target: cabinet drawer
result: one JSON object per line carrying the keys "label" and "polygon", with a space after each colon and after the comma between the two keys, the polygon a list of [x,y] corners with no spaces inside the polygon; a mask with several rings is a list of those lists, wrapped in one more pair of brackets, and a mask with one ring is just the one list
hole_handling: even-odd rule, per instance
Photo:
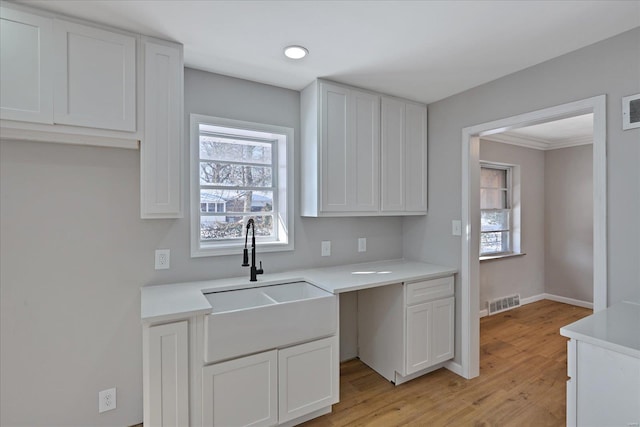
{"label": "cabinet drawer", "polygon": [[454,283],[453,276],[448,277],[411,283],[406,284],[406,305],[412,305],[440,298],[448,297],[454,295]]}

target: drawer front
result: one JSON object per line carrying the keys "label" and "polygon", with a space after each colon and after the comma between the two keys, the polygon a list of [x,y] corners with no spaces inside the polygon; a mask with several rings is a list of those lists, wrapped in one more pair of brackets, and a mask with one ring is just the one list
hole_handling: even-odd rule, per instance
{"label": "drawer front", "polygon": [[454,280],[452,275],[448,277],[411,283],[406,284],[406,305],[412,305],[425,302],[436,299],[448,297],[454,295]]}

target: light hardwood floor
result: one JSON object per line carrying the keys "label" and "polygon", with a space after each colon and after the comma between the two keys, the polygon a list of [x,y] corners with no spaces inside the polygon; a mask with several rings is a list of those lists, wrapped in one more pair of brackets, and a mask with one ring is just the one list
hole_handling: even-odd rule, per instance
{"label": "light hardwood floor", "polygon": [[559,328],[591,314],[591,310],[551,301],[544,300],[509,311],[481,319],[481,347],[480,376],[467,381],[444,368],[396,387],[358,360],[347,361],[341,365],[340,403],[334,405],[332,413],[305,423],[305,427],[328,426],[523,426],[565,426],[566,372],[566,338],[559,335]]}

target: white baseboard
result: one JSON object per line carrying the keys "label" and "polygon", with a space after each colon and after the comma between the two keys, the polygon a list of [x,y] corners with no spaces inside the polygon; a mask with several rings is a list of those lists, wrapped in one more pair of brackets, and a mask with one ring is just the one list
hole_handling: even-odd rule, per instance
{"label": "white baseboard", "polygon": [[[520,298],[521,306],[546,299],[549,300],[568,304],[581,307],[593,309],[593,303],[575,299],[566,297],[558,296],[553,294],[545,293],[525,298]],[[479,316],[480,318],[484,317],[488,315],[488,309],[484,309],[479,311]]]}
{"label": "white baseboard", "polygon": [[559,302],[568,304],[581,307],[593,309],[593,303],[591,302],[584,301],[566,297],[545,293],[543,299],[546,299]]}
{"label": "white baseboard", "polygon": [[462,365],[453,361],[447,361],[443,366],[443,367],[460,376],[464,377],[463,374],[463,370]]}

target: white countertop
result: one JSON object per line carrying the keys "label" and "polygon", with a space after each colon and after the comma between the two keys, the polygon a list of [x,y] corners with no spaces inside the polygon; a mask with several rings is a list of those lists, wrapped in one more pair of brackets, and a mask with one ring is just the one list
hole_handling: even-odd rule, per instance
{"label": "white countertop", "polygon": [[284,273],[266,274],[259,276],[257,282],[250,282],[247,276],[234,278],[141,287],[141,320],[145,323],[151,323],[182,319],[212,312],[212,308],[204,294],[210,292],[263,286],[296,281],[306,281],[329,292],[336,294],[403,282],[432,279],[451,275],[457,272],[455,268],[404,260],[385,261],[293,271]]}
{"label": "white countertop", "polygon": [[622,302],[561,328],[560,332],[563,336],[582,341],[637,358],[640,358],[640,304],[631,302]]}

